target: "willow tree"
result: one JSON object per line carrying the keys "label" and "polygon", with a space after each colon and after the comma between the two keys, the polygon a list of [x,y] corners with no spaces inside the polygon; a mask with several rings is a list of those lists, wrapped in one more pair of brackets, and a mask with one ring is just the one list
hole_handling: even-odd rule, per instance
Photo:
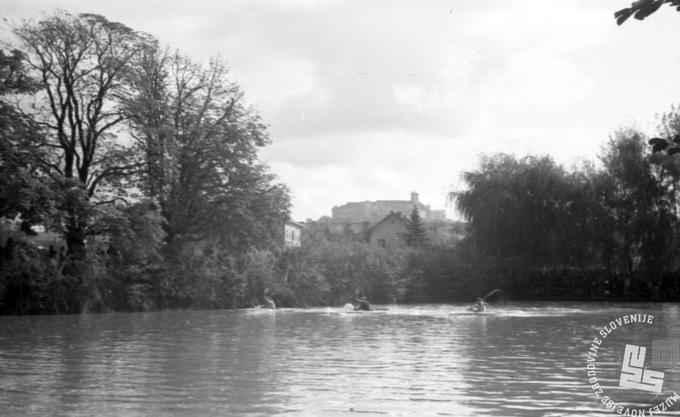
{"label": "willow tree", "polygon": [[275,183],[265,164],[258,161],[258,150],[270,142],[267,129],[257,113],[248,106],[238,85],[231,79],[224,63],[215,59],[203,66],[177,53],[172,54],[159,50],[148,50],[137,65],[132,77],[139,93],[126,102],[126,108],[134,129],[133,136],[143,151],[147,162],[143,185],[146,193],[159,202],[165,220],[166,236],[171,248],[181,246],[183,242],[217,239],[230,248],[245,248],[278,239],[277,233],[288,214],[289,201],[286,187]]}
{"label": "willow tree", "polygon": [[581,178],[566,172],[547,157],[528,157],[518,160],[509,154],[483,158],[480,169],[464,173],[463,178],[467,184],[467,189],[450,195],[457,200],[458,208],[471,223],[473,236],[478,246],[488,253],[503,258],[517,257],[536,265],[562,264],[577,261],[581,262],[589,256],[584,240],[591,235],[592,222],[588,221],[592,207]]}
{"label": "willow tree", "polygon": [[93,206],[113,201],[120,196],[121,182],[139,171],[145,162],[137,158],[132,147],[126,145],[120,136],[125,116],[120,107],[121,100],[131,93],[126,77],[133,59],[154,41],[149,37],[99,15],[59,13],[40,21],[24,23],[14,29],[24,51],[30,72],[37,81],[40,88],[34,95],[17,97],[13,105],[23,115],[31,119],[41,127],[44,135],[32,137],[32,148],[42,152],[34,152],[32,156],[61,195],[61,207],[66,214],[62,225],[69,252],[81,254],[86,236],[93,231]]}

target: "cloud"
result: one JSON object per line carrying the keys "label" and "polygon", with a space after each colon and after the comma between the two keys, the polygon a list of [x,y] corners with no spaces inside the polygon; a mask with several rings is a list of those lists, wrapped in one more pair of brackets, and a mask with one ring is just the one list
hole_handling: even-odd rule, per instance
{"label": "cloud", "polygon": [[409,132],[399,131],[368,132],[345,137],[341,135],[325,137],[317,141],[309,141],[304,138],[276,142],[263,153],[283,181],[290,184],[304,184],[304,186],[292,186],[294,207],[307,207],[302,217],[316,218],[329,213],[331,207],[345,202],[382,199],[408,199],[411,191],[418,191],[423,202],[439,209],[444,208],[447,194],[457,180],[459,169],[472,169],[476,163],[476,157],[484,149],[485,143],[433,135],[414,138]]}
{"label": "cloud", "polygon": [[[259,106],[274,128],[285,125],[277,134],[288,136],[315,136],[326,132],[405,128],[416,130],[455,131],[459,125],[451,114],[463,113],[462,92],[466,87],[465,76],[472,72],[461,50],[449,41],[451,29],[446,23],[449,16],[448,7],[417,8],[381,7],[374,4],[362,5],[361,10],[346,4],[334,3],[321,10],[292,12],[288,9],[269,8],[264,12],[246,13],[246,21],[241,21],[236,35],[224,41],[225,49],[235,50],[236,55],[249,56],[250,69],[234,66],[235,73],[241,73],[245,85],[251,85]],[[268,94],[254,78],[287,81],[278,73],[289,64],[301,60],[307,63],[306,88],[275,102],[258,99]],[[267,31],[245,30],[251,16],[268,23]],[[419,102],[407,102],[406,91],[420,91]],[[441,86],[461,87],[453,96]],[[460,56],[452,57],[453,51],[460,52]],[[248,45],[248,51],[238,45]]]}

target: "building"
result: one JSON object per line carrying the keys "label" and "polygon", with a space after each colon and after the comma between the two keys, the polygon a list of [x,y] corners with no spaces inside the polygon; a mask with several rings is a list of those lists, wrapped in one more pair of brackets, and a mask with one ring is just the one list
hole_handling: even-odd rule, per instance
{"label": "building", "polygon": [[414,206],[425,224],[428,244],[440,247],[452,247],[462,238],[453,230],[453,223],[445,217],[445,210],[432,210],[429,206],[420,202],[418,193],[412,192],[410,200],[383,200],[359,202],[351,202],[332,208],[332,217],[324,216],[315,221],[309,219],[305,225],[305,240],[310,242],[327,241],[341,242],[346,241],[362,242],[385,246],[405,245],[406,226],[409,222]]}
{"label": "building", "polygon": [[302,231],[304,226],[298,223],[290,221],[286,221],[284,225],[284,247],[301,247],[301,241]]}
{"label": "building", "polygon": [[[324,216],[316,221],[309,221],[304,224],[304,239],[311,243],[323,241],[346,242],[350,241],[367,243],[385,247],[401,246],[406,245],[407,226],[411,218],[401,213],[392,212],[376,223],[371,224],[367,222],[356,223],[344,222],[333,222],[330,217]],[[424,224],[426,233],[426,245],[443,248],[452,248],[467,235],[467,224],[459,222],[454,222],[446,220],[431,220]]]}
{"label": "building", "polygon": [[437,219],[443,214],[443,211],[431,210],[429,205],[426,205],[420,202],[418,193],[412,192],[410,200],[383,200],[359,202],[350,202],[340,206],[334,206],[332,209],[332,222],[337,224],[348,223],[354,223],[359,224],[365,222],[372,224],[376,223],[391,213],[411,213],[414,207],[416,207],[422,219],[426,221]]}
{"label": "building", "polygon": [[372,226],[368,231],[368,243],[384,247],[402,247],[406,245],[406,240],[407,226],[410,221],[399,212],[391,212],[381,220]]}

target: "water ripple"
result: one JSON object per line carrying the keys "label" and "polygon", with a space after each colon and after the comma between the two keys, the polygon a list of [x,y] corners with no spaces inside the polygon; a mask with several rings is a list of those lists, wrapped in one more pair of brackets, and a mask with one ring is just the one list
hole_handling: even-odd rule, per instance
{"label": "water ripple", "polygon": [[[669,305],[625,305],[531,304],[504,307],[487,316],[466,316],[464,306],[416,306],[366,314],[347,313],[340,309],[285,310],[274,312],[216,311],[182,311],[149,313],[38,317],[0,317],[0,409],[8,416],[40,415],[59,416],[339,416],[382,415],[400,416],[469,415],[611,415],[593,399],[585,375],[585,355],[590,341],[604,322],[632,309],[678,318],[676,306]],[[663,321],[660,337],[678,333],[678,320]],[[620,362],[616,356],[603,351],[601,366],[615,368]],[[618,382],[612,375],[602,375],[601,383],[616,393]],[[666,386],[680,387],[678,372],[667,373]]]}

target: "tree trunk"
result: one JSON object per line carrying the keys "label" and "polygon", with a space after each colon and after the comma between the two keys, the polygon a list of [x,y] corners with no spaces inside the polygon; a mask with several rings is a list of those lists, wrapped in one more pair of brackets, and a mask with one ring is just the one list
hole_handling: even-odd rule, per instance
{"label": "tree trunk", "polygon": [[77,219],[77,215],[73,214],[72,213],[68,221],[68,225],[64,234],[68,251],[68,255],[75,260],[82,260],[85,256],[85,232],[84,228]]}

